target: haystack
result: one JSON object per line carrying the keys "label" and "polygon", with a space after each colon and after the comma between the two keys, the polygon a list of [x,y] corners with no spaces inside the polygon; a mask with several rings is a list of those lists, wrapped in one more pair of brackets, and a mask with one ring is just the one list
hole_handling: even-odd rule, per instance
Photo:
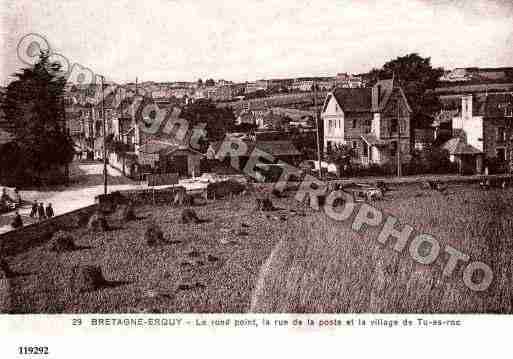
{"label": "haystack", "polygon": [[186,224],[193,223],[201,223],[201,221],[198,217],[196,213],[193,209],[187,208],[183,210],[181,216],[182,223]]}
{"label": "haystack", "polygon": [[147,224],[144,236],[144,238],[147,244],[150,246],[162,245],[162,244],[166,243],[163,232],[156,222],[152,221],[151,221]]}
{"label": "haystack", "polygon": [[122,221],[130,221],[135,220],[138,218],[135,214],[135,209],[133,203],[129,203],[125,205],[120,205],[117,210],[118,218]]}
{"label": "haystack", "polygon": [[256,200],[257,210],[266,211],[273,211],[277,208],[275,208],[271,199],[266,197],[260,198],[257,197]]}
{"label": "haystack", "polygon": [[278,189],[273,189],[272,192],[271,192],[274,197],[279,198],[287,198],[287,194],[283,191],[279,191]]}
{"label": "haystack", "polygon": [[96,290],[104,286],[107,282],[102,273],[101,267],[93,265],[87,265],[83,266],[73,266],[73,275],[72,284],[74,289],[79,292],[92,291]]}
{"label": "haystack", "polygon": [[68,232],[62,231],[58,231],[54,233],[49,244],[49,248],[51,251],[60,252],[71,251],[77,248],[75,244],[73,235]]}
{"label": "haystack", "polygon": [[426,182],[422,182],[421,186],[422,188],[422,189],[426,190],[433,189],[434,183],[433,181],[427,181]]}
{"label": "haystack", "polygon": [[107,221],[104,215],[98,212],[97,212],[90,217],[88,224],[88,229],[94,231],[98,232],[103,231],[107,231],[109,228]]}

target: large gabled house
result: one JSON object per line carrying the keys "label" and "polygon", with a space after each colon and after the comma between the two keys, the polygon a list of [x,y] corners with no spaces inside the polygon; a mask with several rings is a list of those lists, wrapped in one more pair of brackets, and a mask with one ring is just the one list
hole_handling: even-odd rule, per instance
{"label": "large gabled house", "polygon": [[396,159],[398,149],[403,162],[409,160],[411,150],[410,127],[411,109],[403,91],[394,80],[380,80],[371,88],[338,88],[328,94],[325,100],[322,111],[324,142],[324,151],[330,153],[336,146],[341,144],[350,146],[353,150],[355,162],[365,165],[376,164],[381,165]]}

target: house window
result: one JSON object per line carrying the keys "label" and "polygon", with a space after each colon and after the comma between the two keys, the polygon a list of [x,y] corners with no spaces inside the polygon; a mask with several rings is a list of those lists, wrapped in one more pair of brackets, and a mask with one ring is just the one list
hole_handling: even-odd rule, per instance
{"label": "house window", "polygon": [[406,120],[400,120],[399,123],[399,132],[402,133],[406,133]]}
{"label": "house window", "polygon": [[362,149],[363,155],[364,157],[368,157],[368,149],[369,151],[367,143],[363,143],[363,145]]}
{"label": "house window", "polygon": [[397,131],[398,124],[398,120],[397,118],[394,118],[390,119],[390,133],[396,133]]}
{"label": "house window", "polygon": [[497,141],[500,142],[505,142],[506,140],[506,135],[505,128],[503,127],[498,127],[497,130]]}
{"label": "house window", "polygon": [[329,154],[333,153],[332,152],[333,147],[332,149],[333,144],[332,146],[332,141],[327,141],[327,153]]}
{"label": "house window", "polygon": [[513,108],[511,105],[507,107],[504,110],[505,114],[503,115],[506,117],[513,117]]}
{"label": "house window", "polygon": [[372,128],[371,124],[372,124],[371,120],[365,120],[363,132],[364,130],[364,133],[370,133],[371,131],[371,126]]}
{"label": "house window", "polygon": [[506,155],[505,157],[506,151],[505,153],[505,148],[498,148],[497,150],[496,148],[497,157],[499,160],[504,161],[506,160]]}
{"label": "house window", "polygon": [[352,122],[352,127],[354,130],[357,126],[357,122],[356,119],[353,119]]}
{"label": "house window", "polygon": [[397,150],[398,146],[397,145],[397,141],[396,143],[395,141],[391,143],[390,152],[392,156],[395,156],[397,154]]}

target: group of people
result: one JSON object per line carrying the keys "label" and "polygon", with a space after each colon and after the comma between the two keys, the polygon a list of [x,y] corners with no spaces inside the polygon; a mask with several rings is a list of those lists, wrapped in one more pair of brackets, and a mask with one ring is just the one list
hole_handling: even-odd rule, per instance
{"label": "group of people", "polygon": [[[19,228],[23,226],[23,221],[21,216],[17,208],[21,206],[22,200],[18,189],[14,189],[11,195],[8,194],[6,188],[2,188],[0,199],[0,213],[4,211],[10,211],[16,209],[16,211],[11,223],[11,225],[14,229]],[[46,207],[44,206],[43,202],[34,201],[31,208],[30,217],[38,220],[42,220],[54,217],[54,211],[51,203],[48,203]]]}
{"label": "group of people", "polygon": [[49,203],[47,205],[45,209],[43,202],[37,203],[39,202],[35,201],[32,206],[32,207],[30,215],[31,218],[36,218],[39,220],[43,220],[48,218],[52,218],[54,215],[54,211],[51,203]]}
{"label": "group of people", "polygon": [[[41,201],[39,204],[36,200],[32,206],[30,217],[35,219],[42,220],[54,217],[54,211],[51,203],[47,203],[46,209]],[[23,227],[23,221],[21,215],[17,209],[16,212],[11,223],[12,228],[15,229]]]}

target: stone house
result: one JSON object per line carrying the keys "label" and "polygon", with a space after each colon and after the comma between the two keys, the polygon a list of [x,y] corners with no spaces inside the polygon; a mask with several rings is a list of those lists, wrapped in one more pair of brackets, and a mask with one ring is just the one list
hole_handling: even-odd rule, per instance
{"label": "stone house", "polygon": [[513,164],[513,148],[512,144],[513,134],[513,93],[492,93],[485,96],[462,95],[461,100],[461,109],[459,114],[452,119],[453,135],[463,138],[465,142],[483,153],[485,158],[495,158],[500,161]]}
{"label": "stone house", "polygon": [[338,88],[328,94],[325,100],[321,114],[323,122],[324,151],[330,153],[336,145],[349,145],[354,151],[354,161],[366,166],[373,164],[381,165],[395,160],[398,149],[402,161],[409,161],[411,152],[410,127],[411,110],[403,90],[391,79],[379,81],[371,88]]}

